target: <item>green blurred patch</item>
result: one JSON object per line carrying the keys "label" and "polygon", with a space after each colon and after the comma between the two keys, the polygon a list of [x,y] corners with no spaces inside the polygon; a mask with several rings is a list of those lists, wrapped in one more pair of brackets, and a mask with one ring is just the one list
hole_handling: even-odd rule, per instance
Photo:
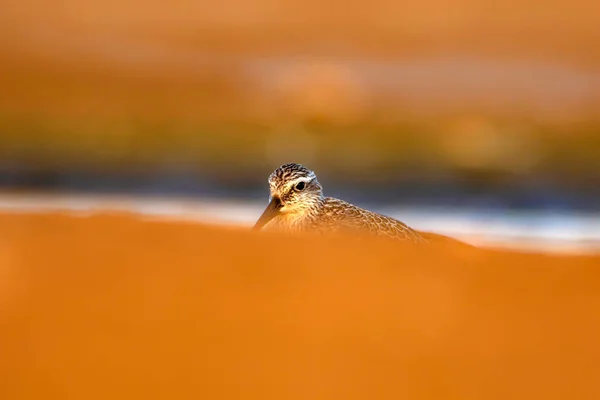
{"label": "green blurred patch", "polygon": [[[538,174],[560,175],[569,180],[584,182],[600,172],[600,123],[587,121],[561,126],[510,120],[487,119],[480,116],[461,116],[431,120],[412,120],[384,124],[374,120],[364,120],[354,124],[341,126],[321,119],[281,123],[260,121],[225,121],[209,123],[191,119],[124,117],[115,118],[57,117],[5,114],[0,119],[0,156],[5,161],[2,168],[10,168],[11,163],[18,163],[31,169],[58,171],[72,169],[119,172],[135,169],[184,168],[201,171],[213,171],[218,168],[221,175],[244,179],[273,168],[277,160],[269,151],[277,153],[270,144],[283,137],[284,142],[300,137],[309,145],[311,165],[326,169],[343,180],[351,172],[353,180],[365,177],[376,179],[379,172],[384,180],[391,175],[416,173],[428,176],[452,171],[472,176],[474,172],[493,175],[503,173],[523,175]],[[293,145],[286,156],[294,158]]]}

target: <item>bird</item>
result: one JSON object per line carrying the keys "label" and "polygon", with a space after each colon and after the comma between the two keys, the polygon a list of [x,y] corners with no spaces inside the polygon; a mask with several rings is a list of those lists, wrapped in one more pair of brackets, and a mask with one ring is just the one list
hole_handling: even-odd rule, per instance
{"label": "bird", "polygon": [[340,199],[324,196],[322,187],[313,171],[300,164],[294,163],[288,163],[280,166],[269,176],[268,181],[270,192],[268,205],[255,224],[252,230],[274,230],[292,232],[338,233],[359,233],[414,242],[429,242],[424,236],[404,223],[387,216],[363,209]]}

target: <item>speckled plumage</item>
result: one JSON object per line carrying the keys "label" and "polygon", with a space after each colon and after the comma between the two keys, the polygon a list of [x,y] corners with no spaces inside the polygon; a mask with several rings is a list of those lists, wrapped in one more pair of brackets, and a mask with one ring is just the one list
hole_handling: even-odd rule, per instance
{"label": "speckled plumage", "polygon": [[314,172],[301,165],[292,163],[283,165],[276,169],[269,177],[270,195],[270,204],[255,225],[255,229],[326,233],[346,232],[362,233],[418,242],[426,241],[419,233],[403,223],[390,217],[366,210],[339,199],[323,196],[322,188]]}

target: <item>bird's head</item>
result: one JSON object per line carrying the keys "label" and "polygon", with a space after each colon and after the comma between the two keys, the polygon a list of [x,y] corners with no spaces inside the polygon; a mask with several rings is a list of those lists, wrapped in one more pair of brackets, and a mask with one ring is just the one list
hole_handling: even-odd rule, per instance
{"label": "bird's head", "polygon": [[276,169],[269,177],[268,181],[270,189],[270,193],[269,204],[255,225],[254,229],[259,229],[272,219],[278,216],[284,215],[300,217],[303,214],[308,212],[319,204],[323,198],[322,188],[318,181],[314,172],[299,164],[292,163],[285,164]]}

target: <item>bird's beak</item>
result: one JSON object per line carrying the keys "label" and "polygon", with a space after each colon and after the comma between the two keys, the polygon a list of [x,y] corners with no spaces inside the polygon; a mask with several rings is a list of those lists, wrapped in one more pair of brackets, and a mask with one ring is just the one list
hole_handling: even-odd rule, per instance
{"label": "bird's beak", "polygon": [[262,227],[268,222],[279,214],[282,207],[283,206],[279,197],[274,196],[262,214],[257,221],[252,230],[258,230]]}

